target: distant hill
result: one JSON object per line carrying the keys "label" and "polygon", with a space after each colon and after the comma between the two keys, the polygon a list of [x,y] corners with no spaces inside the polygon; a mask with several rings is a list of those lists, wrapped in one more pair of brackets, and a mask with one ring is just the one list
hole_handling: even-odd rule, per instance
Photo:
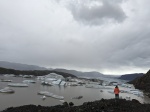
{"label": "distant hill", "polygon": [[150,92],[150,69],[148,72],[141,77],[139,77],[129,82],[130,83],[134,85],[135,87],[135,88],[143,90],[146,92]]}
{"label": "distant hill", "polygon": [[31,65],[16,63],[8,62],[4,61],[0,61],[0,67],[12,69],[19,70],[47,70],[47,68],[41,67],[35,65]]}
{"label": "distant hill", "polygon": [[21,74],[22,75],[28,75],[41,76],[46,75],[51,73],[55,73],[63,76],[64,77],[77,77],[73,75],[68,73],[58,71],[52,70],[30,70],[26,71],[28,70],[24,71],[11,69],[4,68],[0,67],[0,75],[5,74],[12,74],[16,75],[16,76]]}
{"label": "distant hill", "polygon": [[34,70],[32,71],[37,70],[38,70],[42,71],[40,70],[44,71],[42,70],[46,71],[44,70],[52,71],[63,72],[64,73],[73,74],[74,76],[81,77],[91,77],[95,78],[96,77],[100,77],[104,75],[98,72],[93,71],[95,72],[83,72],[74,70],[60,69],[50,69],[52,68],[48,69],[43,67],[41,67],[34,65],[30,65],[18,63],[8,62],[4,61],[0,61],[0,67],[10,69],[23,71],[27,71]]}
{"label": "distant hill", "polygon": [[78,77],[93,77],[93,78],[105,76],[103,74],[95,71],[91,72],[83,72],[74,70],[60,69],[53,69],[57,71],[58,71],[72,74]]}
{"label": "distant hill", "polygon": [[136,79],[138,77],[140,77],[144,75],[143,73],[136,73],[132,74],[128,74],[122,75],[119,77],[119,79],[126,80],[130,81]]}

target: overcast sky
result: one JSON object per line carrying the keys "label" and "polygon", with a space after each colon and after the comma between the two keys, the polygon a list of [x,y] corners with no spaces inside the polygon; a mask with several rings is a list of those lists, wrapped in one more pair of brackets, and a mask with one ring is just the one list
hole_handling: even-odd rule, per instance
{"label": "overcast sky", "polygon": [[105,74],[112,74],[137,73],[141,72],[146,73],[150,68],[150,0],[0,0],[0,61],[5,61],[36,65],[52,68],[62,68],[78,70],[85,71],[98,71]]}

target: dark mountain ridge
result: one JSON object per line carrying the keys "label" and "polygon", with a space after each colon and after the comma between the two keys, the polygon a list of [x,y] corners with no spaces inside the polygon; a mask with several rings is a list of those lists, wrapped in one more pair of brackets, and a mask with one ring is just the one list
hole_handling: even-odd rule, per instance
{"label": "dark mountain ridge", "polygon": [[30,65],[17,63],[2,61],[0,61],[0,67],[10,69],[24,71],[36,71],[34,70],[40,71],[38,70],[42,71],[40,70],[44,71],[42,70],[47,71],[54,71],[66,73],[71,74],[78,77],[100,77],[104,75],[100,73],[95,71],[91,72],[83,72],[74,70],[60,69],[52,69],[50,68],[48,69],[44,67],[40,67],[35,65]]}
{"label": "dark mountain ridge", "polygon": [[12,74],[16,75],[16,76],[21,74],[22,75],[28,75],[41,76],[46,75],[51,73],[55,73],[63,76],[64,77],[77,77],[73,75],[68,73],[58,71],[52,70],[31,70],[25,71],[10,69],[0,67],[0,74]]}
{"label": "dark mountain ridge", "polygon": [[144,75],[144,73],[132,73],[134,74],[129,74],[121,75],[119,78],[119,79],[126,80],[130,81],[136,79],[138,77],[140,77]]}

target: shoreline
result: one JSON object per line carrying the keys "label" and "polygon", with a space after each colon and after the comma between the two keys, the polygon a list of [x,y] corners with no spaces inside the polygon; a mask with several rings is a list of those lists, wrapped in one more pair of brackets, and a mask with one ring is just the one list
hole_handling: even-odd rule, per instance
{"label": "shoreline", "polygon": [[130,101],[131,100],[121,99],[116,100],[114,99],[100,99],[102,100],[98,100],[91,102],[84,102],[82,105],[78,106],[73,106],[73,104],[71,101],[70,103],[64,102],[63,105],[50,106],[32,105],[27,105],[16,107],[10,107],[0,112],[150,112],[150,104],[143,104],[138,101],[139,100],[133,99]]}

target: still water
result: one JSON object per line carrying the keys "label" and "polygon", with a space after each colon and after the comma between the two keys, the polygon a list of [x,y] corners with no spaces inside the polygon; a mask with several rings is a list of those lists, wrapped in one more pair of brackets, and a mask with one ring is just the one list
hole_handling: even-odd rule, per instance
{"label": "still water", "polygon": [[[29,84],[29,87],[9,87],[14,90],[15,90],[15,93],[12,94],[0,93],[0,111],[12,106],[14,107],[24,105],[32,104],[37,105],[48,106],[52,106],[60,104],[62,104],[62,102],[57,99],[56,99],[49,97],[48,97],[44,100],[42,100],[42,96],[37,94],[37,92],[42,91],[48,91],[57,95],[64,96],[64,100],[68,102],[72,102],[76,105],[80,105],[84,103],[85,102],[99,100],[103,98],[106,99],[114,98],[114,94],[110,93],[107,92],[107,90],[103,90],[103,92],[100,92],[100,89],[86,88],[85,89],[85,85],[81,86],[67,86],[67,87],[55,85],[55,86],[46,86],[41,85],[41,81],[34,79],[31,80],[35,80],[38,82]],[[124,93],[120,93],[120,95],[122,98],[126,98],[126,96],[130,96],[132,100],[133,99],[138,99],[142,104],[143,102],[150,103],[150,99],[145,96],[143,98],[135,96],[136,95]],[[19,77],[8,77],[0,76],[0,79],[14,80],[11,82],[15,82],[22,83],[23,80],[27,80],[27,79]],[[6,87],[9,82],[0,82],[0,89]],[[83,98],[81,99],[72,99],[72,97],[76,97],[77,96],[83,96]],[[112,91],[114,87],[112,85]],[[125,89],[123,88],[119,87],[121,88],[119,89]]]}

